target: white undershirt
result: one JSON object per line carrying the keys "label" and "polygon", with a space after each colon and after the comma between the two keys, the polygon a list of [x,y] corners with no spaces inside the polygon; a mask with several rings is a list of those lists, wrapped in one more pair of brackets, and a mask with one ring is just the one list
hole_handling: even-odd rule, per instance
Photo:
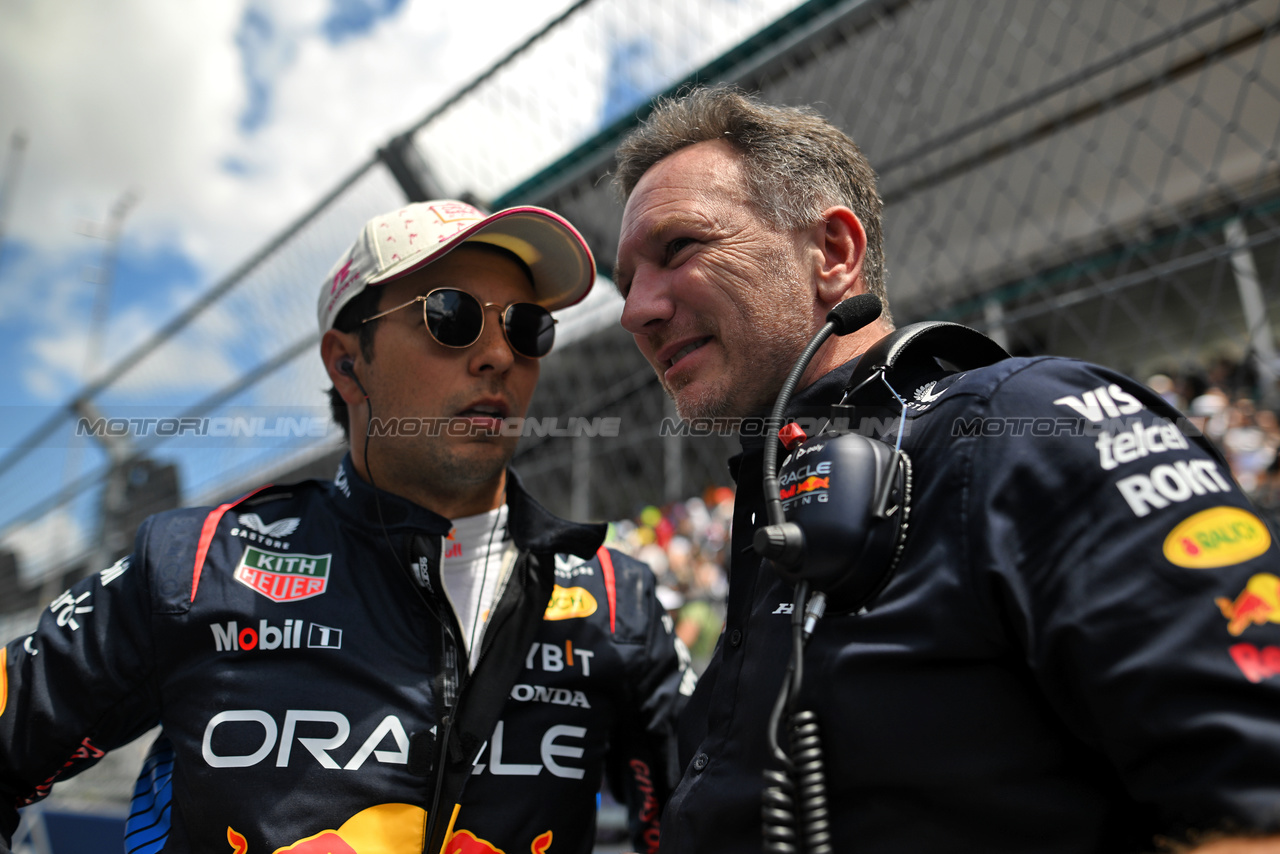
{"label": "white undershirt", "polygon": [[441,562],[441,578],[462,632],[462,641],[469,654],[470,665],[473,670],[478,659],[485,628],[511,562],[504,561],[507,551],[507,507],[504,503],[497,509],[481,514],[454,520],[454,527],[444,541],[444,552]]}

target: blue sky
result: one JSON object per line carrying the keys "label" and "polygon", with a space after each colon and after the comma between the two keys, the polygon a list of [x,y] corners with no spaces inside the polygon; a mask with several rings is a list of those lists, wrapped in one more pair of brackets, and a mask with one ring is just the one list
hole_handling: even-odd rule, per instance
{"label": "blue sky", "polygon": [[[470,11],[402,0],[217,0],[171,5],[152,0],[120,0],[106,5],[79,0],[57,5],[13,0],[0,6],[0,157],[9,163],[11,134],[20,130],[28,140],[14,187],[1,187],[9,214],[0,256],[0,354],[16,369],[2,378],[7,404],[57,404],[83,383],[84,349],[105,243],[92,233],[102,231],[112,205],[127,191],[139,197],[124,220],[110,302],[105,361],[155,328],[265,242],[375,148],[565,7],[569,0],[511,0]],[[371,77],[397,81],[394,87],[369,86]],[[472,36],[483,14],[486,38]]]}
{"label": "blue sky", "polygon": [[[167,4],[154,0],[44,2],[8,0],[0,6],[0,177],[16,166],[16,180],[0,187],[0,211],[7,211],[0,251],[0,356],[9,367],[0,377],[0,455],[32,430],[101,368],[115,362],[257,250],[388,138],[410,124],[567,6],[571,0],[526,0],[454,5],[396,0],[211,0]],[[194,400],[224,385],[260,356],[241,347],[195,352],[148,369],[131,387],[139,405]],[[101,237],[111,208],[127,192],[138,198],[123,220],[101,351],[94,364],[86,365],[92,313],[107,244]],[[33,463],[32,476],[59,482],[64,464],[47,459]],[[23,497],[9,479],[0,511],[4,517]],[[25,135],[26,148],[15,164],[11,144],[15,132]],[[91,446],[80,451],[80,467],[101,457]]]}
{"label": "blue sky", "polygon": [[[97,374],[114,364],[267,243],[387,140],[411,125],[570,5],[572,0],[497,0],[447,4],[425,0],[133,0],[0,0],[0,214],[0,356],[10,369],[0,374],[0,457]],[[688,0],[601,0],[588,29],[569,28],[573,49],[544,51],[513,74],[541,79],[555,68],[576,86],[525,87],[523,97],[564,124],[541,138],[524,132],[513,146],[509,110],[500,102],[473,99],[419,137],[439,171],[494,194],[514,185],[618,113],[617,101],[638,98],[665,73],[705,61],[800,0],[697,0],[697,15],[686,15]],[[315,316],[277,295],[226,301],[163,359],[142,363],[112,393],[112,404],[183,407],[234,381],[272,352],[259,337],[296,335]],[[112,209],[125,195],[135,199],[123,219],[100,352],[89,357],[89,331],[107,244],[101,237]],[[89,444],[68,468],[62,454],[31,460],[17,481],[56,483],[103,457]],[[297,302],[313,304],[312,288],[332,259],[312,258],[273,274]],[[323,405],[317,360],[290,380],[309,405]],[[31,498],[0,472],[0,526]],[[24,533],[27,542],[62,538],[42,528]],[[26,148],[15,162],[10,140],[20,132]],[[388,183],[383,210],[403,200]]]}

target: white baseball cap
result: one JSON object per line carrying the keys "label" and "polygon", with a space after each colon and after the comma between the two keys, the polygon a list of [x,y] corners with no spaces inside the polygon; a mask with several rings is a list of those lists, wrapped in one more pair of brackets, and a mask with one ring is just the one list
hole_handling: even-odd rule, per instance
{"label": "white baseball cap", "polygon": [[423,268],[466,241],[496,245],[517,255],[531,270],[536,302],[552,311],[580,302],[592,288],[596,273],[594,259],[582,236],[569,222],[552,211],[532,206],[514,207],[488,215],[460,200],[438,200],[413,204],[369,220],[354,243],[339,259],[322,283],[318,304],[318,317],[321,333],[330,329],[343,306],[369,286],[388,283]]}

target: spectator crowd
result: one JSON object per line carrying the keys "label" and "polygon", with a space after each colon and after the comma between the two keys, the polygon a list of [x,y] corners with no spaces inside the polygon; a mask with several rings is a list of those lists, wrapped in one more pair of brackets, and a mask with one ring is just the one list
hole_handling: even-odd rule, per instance
{"label": "spectator crowd", "polygon": [[1186,414],[1193,425],[1205,434],[1225,456],[1233,476],[1258,507],[1274,532],[1280,529],[1280,422],[1276,414],[1280,406],[1280,384],[1264,380],[1248,364],[1220,358],[1204,372],[1192,372],[1178,375],[1156,374],[1147,379],[1147,384],[1168,401]]}
{"label": "spectator crowd", "polygon": [[658,596],[675,622],[676,633],[690,650],[696,671],[700,674],[708,663],[723,625],[728,586],[725,569],[733,508],[733,490],[725,486],[711,486],[701,495],[660,507],[646,506],[635,519],[613,523],[610,530],[610,545],[637,557],[651,566],[659,582]]}

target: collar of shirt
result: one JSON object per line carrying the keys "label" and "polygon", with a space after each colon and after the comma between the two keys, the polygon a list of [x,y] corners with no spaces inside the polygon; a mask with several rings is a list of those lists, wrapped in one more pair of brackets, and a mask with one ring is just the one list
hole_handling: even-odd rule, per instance
{"label": "collar of shirt", "polygon": [[[525,489],[521,479],[514,470],[507,469],[508,531],[519,548],[538,553],[570,553],[589,560],[603,541],[607,528],[605,524],[586,524],[567,521],[553,514],[536,501]],[[343,514],[358,524],[385,524],[387,534],[419,533],[446,536],[453,525],[451,521],[410,501],[370,485],[355,473],[350,454],[346,454],[329,490],[334,502]]]}
{"label": "collar of shirt", "polygon": [[[813,383],[793,395],[786,411],[786,419],[806,418],[815,419],[828,417],[830,405],[839,401],[845,384],[851,375],[858,361],[856,357],[824,375]],[[739,432],[740,452],[729,459],[728,463],[733,480],[741,484],[744,462],[746,466],[747,477],[757,481],[761,479],[760,462],[763,456],[765,437],[763,429]]]}

